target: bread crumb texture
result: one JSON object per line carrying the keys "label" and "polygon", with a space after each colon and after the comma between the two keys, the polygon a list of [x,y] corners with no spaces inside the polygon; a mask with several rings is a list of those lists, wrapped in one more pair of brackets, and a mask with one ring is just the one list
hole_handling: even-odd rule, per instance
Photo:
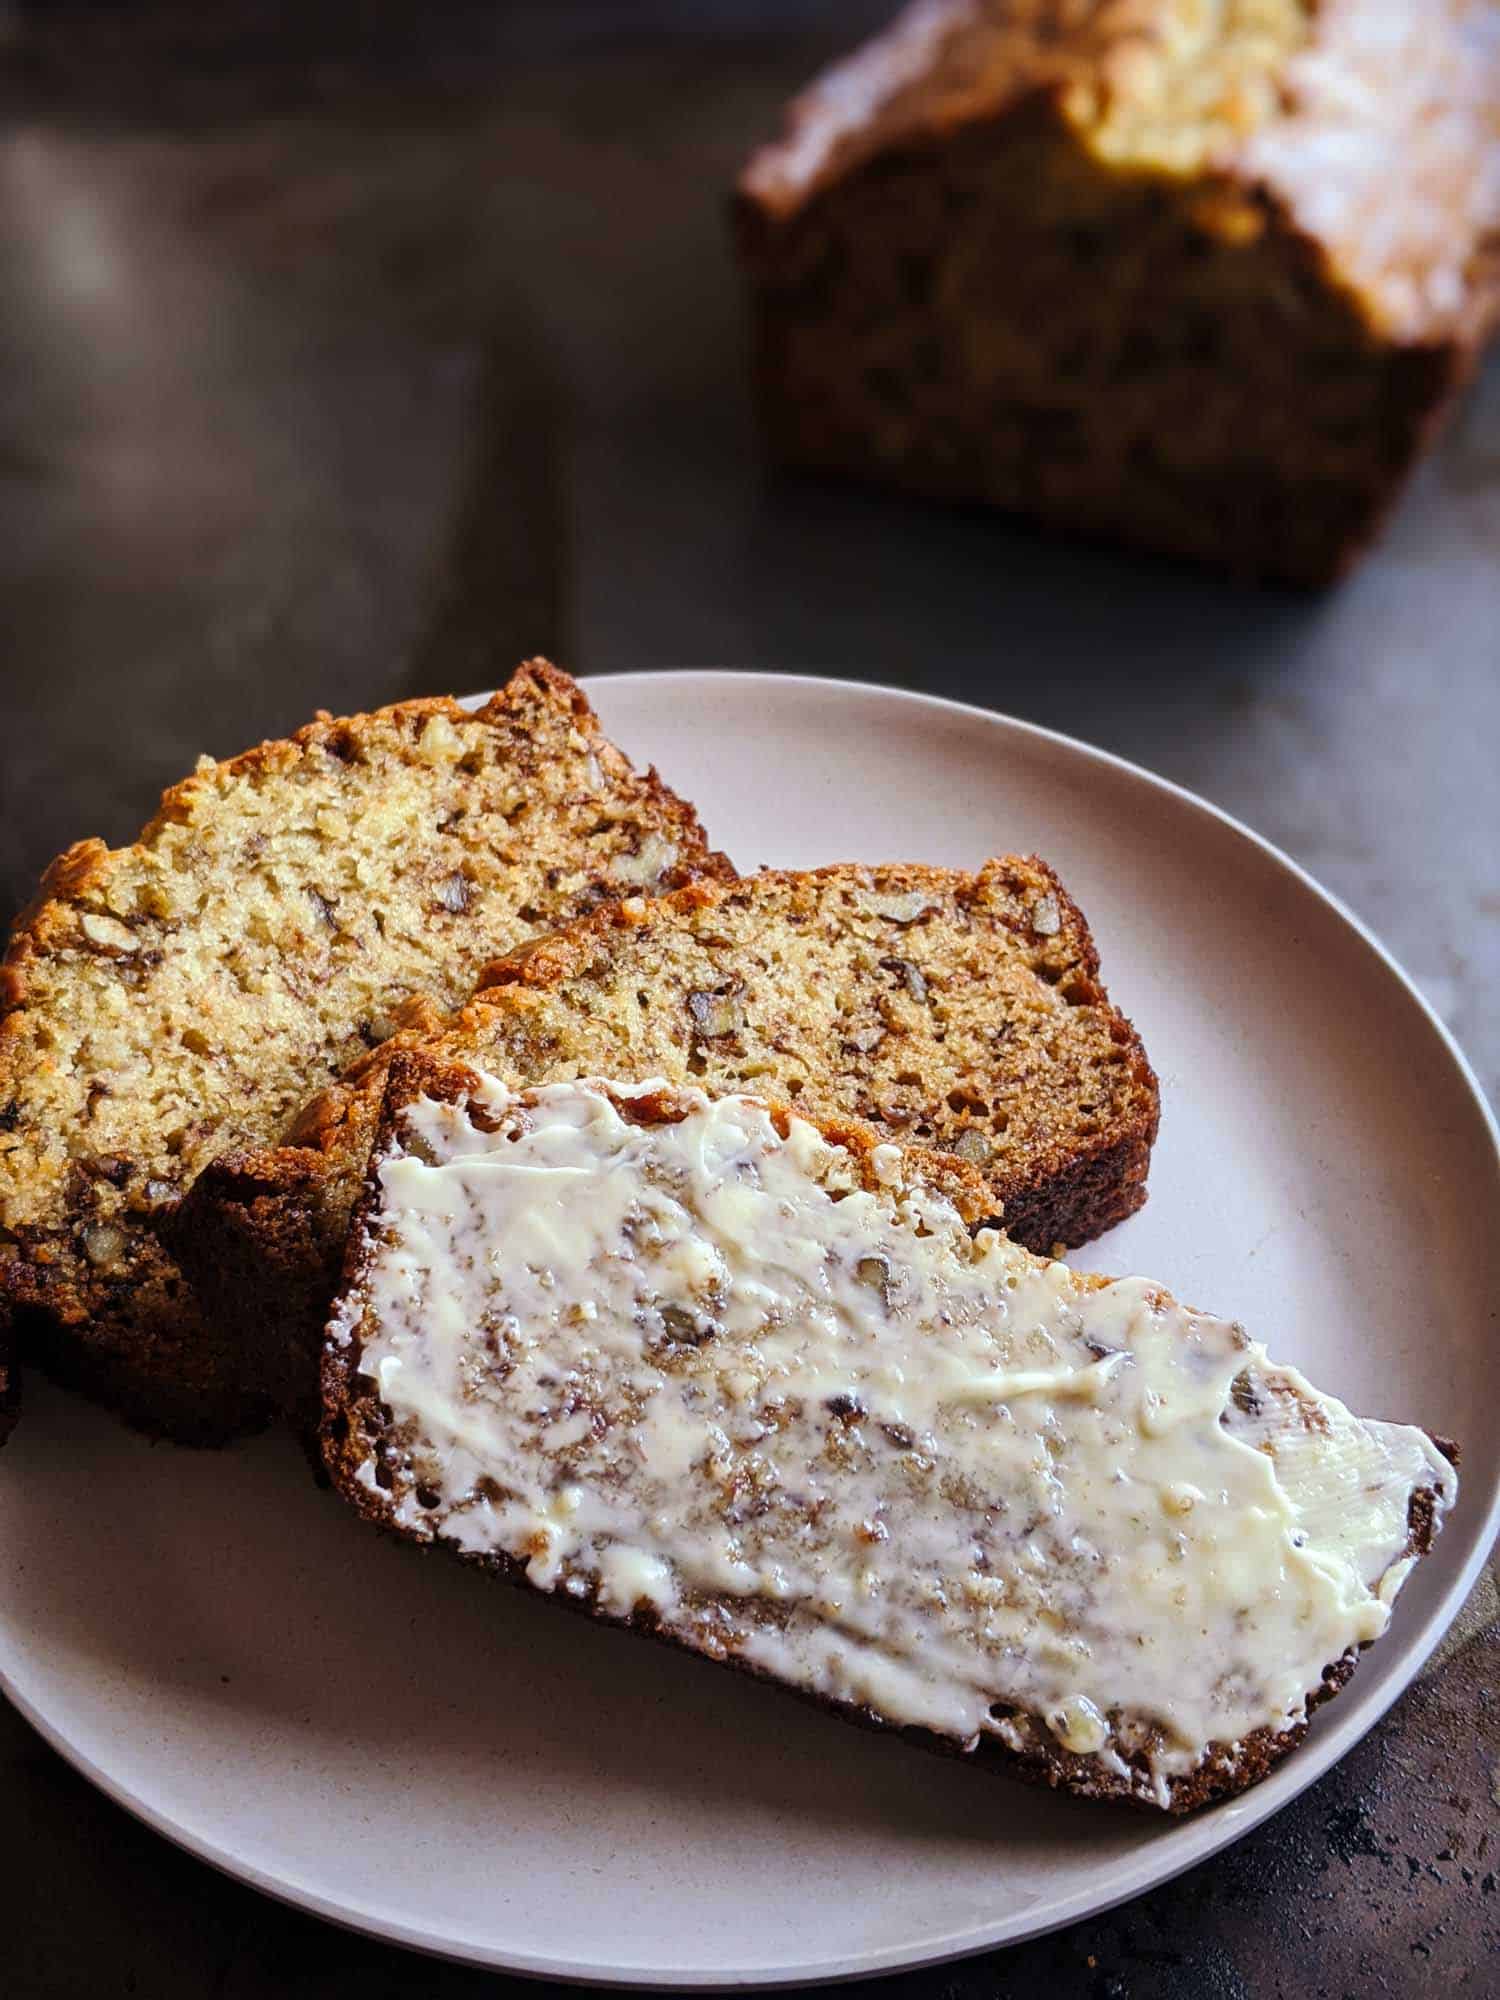
{"label": "bread crumb texture", "polygon": [[144,1426],[186,1436],[224,1434],[259,1415],[257,1395],[204,1324],[155,1231],[206,1162],[228,1145],[274,1139],[309,1093],[406,1021],[438,1018],[466,998],[479,967],[497,952],[611,899],[733,872],[708,846],[693,810],[609,744],[579,689],[553,666],[533,660],[476,714],[445,698],[414,701],[355,718],[329,718],[221,764],[204,759],[127,849],[82,841],[51,866],[36,902],[17,920],[0,981],[0,1282],[57,1372],[117,1403]]}
{"label": "bread crumb texture", "polygon": [[1004,857],[972,874],[917,865],[844,866],[692,888],[649,909],[627,904],[490,968],[474,1004],[435,1050],[532,1084],[585,1073],[695,1080],[711,1091],[765,1091],[817,1119],[858,1118],[886,1138],[952,1153],[982,1174],[1011,1234],[1037,1248],[1086,1240],[1139,1206],[1159,1111],[1156,1081],[1136,1031],[1108,999],[1088,925],[1051,869],[1034,858]]}
{"label": "bread crumb texture", "polygon": [[1042,862],[1008,857],[971,874],[914,865],[836,866],[808,873],[763,873],[732,884],[702,882],[656,901],[628,899],[493,963],[473,1003],[437,1032],[416,1025],[374,1050],[304,1108],[285,1146],[231,1150],[209,1167],[169,1226],[171,1239],[216,1322],[260,1355],[259,1373],[289,1414],[305,1426],[314,1421],[319,1350],[392,1059],[423,1055],[490,1068],[521,1085],[601,1073],[771,1094],[820,1119],[858,1118],[888,1137],[957,1155],[953,1164],[981,1177],[985,1212],[1031,1247],[1086,1241],[1140,1205],[1158,1122],[1157,1084],[1135,1031],[1107,999],[1087,925],[1058,880]]}

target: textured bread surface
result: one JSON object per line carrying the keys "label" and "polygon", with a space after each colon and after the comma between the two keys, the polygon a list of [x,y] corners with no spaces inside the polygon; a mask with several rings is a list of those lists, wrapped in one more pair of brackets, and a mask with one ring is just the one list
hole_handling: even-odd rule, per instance
{"label": "textured bread surface", "polygon": [[448,699],[418,700],[348,720],[323,716],[293,737],[200,769],[170,792],[135,844],[115,851],[85,840],[52,864],[35,903],[17,921],[0,980],[0,1289],[45,1365],[154,1433],[210,1442],[263,1422],[271,1405],[219,1325],[201,1315],[159,1232],[204,1164],[226,1147],[276,1138],[310,1093],[406,1020],[436,1021],[468,995],[479,968],[496,953],[621,895],[640,895],[733,870],[709,849],[693,810],[610,745],[577,686],[547,662],[531,661],[477,714]]}
{"label": "textured bread surface", "polygon": [[1175,0],[917,0],[889,31],[817,82],[790,110],[784,135],[750,160],[736,191],[735,220],[750,289],[758,390],[771,450],[782,461],[1009,509],[1077,531],[1310,585],[1329,579],[1368,539],[1493,325],[1500,302],[1500,10],[1493,0],[1232,0],[1192,9]]}
{"label": "textured bread surface", "polygon": [[[419,1468],[425,1441],[395,1423],[372,1378],[361,1373],[362,1341],[372,1333],[369,1275],[381,1225],[378,1163],[401,1141],[402,1108],[421,1098],[464,1104],[483,1081],[463,1063],[401,1053],[390,1067],[372,1148],[372,1167],[348,1238],[341,1291],[321,1359],[321,1448],[333,1485],[365,1519],[422,1549],[438,1547],[521,1588],[536,1589],[525,1562],[495,1549],[466,1546],[420,1520],[421,1509],[437,1504],[433,1495],[424,1499]],[[1065,1747],[1042,1718],[1013,1707],[1004,1708],[1005,1737],[984,1733],[970,1746],[924,1726],[899,1726],[866,1706],[809,1692],[746,1658],[726,1635],[755,1612],[736,1597],[726,1601],[722,1618],[702,1588],[689,1594],[678,1613],[664,1614],[642,1597],[627,1613],[604,1601],[598,1587],[542,1588],[551,1601],[602,1622],[622,1626],[788,1689],[840,1718],[884,1733],[898,1733],[922,1747],[1082,1797],[1184,1813],[1243,1790],[1263,1777],[1306,1735],[1307,1718],[1284,1730],[1261,1729],[1234,1743],[1211,1743],[1195,1767],[1165,1783],[1152,1776],[1149,1752],[1152,1726],[1141,1721],[1141,1744],[1118,1769]],[[983,1177],[959,1159],[926,1150],[906,1153],[903,1175],[950,1201],[971,1229],[983,1221],[990,1199]],[[891,1187],[891,1172],[876,1161],[885,1135],[857,1121],[835,1117],[818,1121],[823,1136],[846,1155],[860,1184],[873,1193]],[[1427,1554],[1441,1525],[1441,1498],[1431,1486],[1416,1486],[1409,1497],[1405,1557]],[[1348,1683],[1360,1648],[1332,1660],[1306,1696],[1306,1718]],[[1283,1423],[1316,1436],[1324,1427],[1320,1405],[1304,1387],[1287,1389]],[[671,1090],[629,1100],[631,1122],[671,1122],[683,1114]],[[1079,1295],[1108,1285],[1108,1278],[1072,1273],[1069,1278]],[[792,1107],[768,1098],[783,1135]],[[1438,1439],[1438,1449],[1456,1465],[1457,1447]]]}
{"label": "textured bread surface", "polygon": [[1020,1242],[1041,1249],[1087,1241],[1140,1206],[1159,1113],[1158,1087],[1138,1035],[1107,997],[1088,924],[1051,870],[1038,860],[1005,857],[972,874],[911,864],[763,873],[731,884],[701,883],[654,902],[625,901],[489,966],[475,1000],[437,1034],[403,1033],[306,1108],[290,1146],[225,1154],[201,1179],[173,1232],[201,1294],[226,1325],[235,1321],[289,1408],[307,1417],[316,1382],[316,1355],[393,1053],[418,1049],[436,1059],[467,1062],[528,1084],[598,1073],[696,1082],[713,1091],[748,1089],[786,1099],[815,1119],[857,1118],[885,1136],[954,1153],[980,1173],[988,1207]]}

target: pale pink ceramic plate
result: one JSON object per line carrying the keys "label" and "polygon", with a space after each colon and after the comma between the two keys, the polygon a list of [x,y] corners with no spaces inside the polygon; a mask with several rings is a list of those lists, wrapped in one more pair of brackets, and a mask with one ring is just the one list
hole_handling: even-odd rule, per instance
{"label": "pale pink ceramic plate", "polygon": [[979,711],[876,688],[784,677],[689,673],[608,678],[589,688],[612,735],[699,803],[714,837],[743,866],[901,857],[968,865],[1003,849],[1038,850],[1058,867],[1092,919],[1112,992],[1140,1027],[1163,1081],[1163,1128],[1146,1209],[1079,1259],[1097,1269],[1155,1274],[1192,1301],[1242,1318],[1280,1354],[1366,1413],[1411,1419],[1464,1441],[1463,1500],[1403,1596],[1391,1630],[1289,1762],[1247,1797],[1175,1825],[1058,1800],[839,1726],[768,1690],[601,1630],[375,1537],[312,1485],[286,1439],[208,1457],[142,1445],[84,1406],[40,1389],[0,1467],[0,1676],[9,1695],[65,1755],[149,1824],[216,1865],[303,1908],[403,1943],[496,1967],[610,1983],[752,1984],[842,1977],[939,1960],[1034,1934],[1123,1900],[1206,1857],[1272,1813],[1346,1751],[1406,1685],[1463,1599],[1493,1538],[1500,1499],[1500,1147],[1477,1086],[1445,1031],[1382,949],[1283,855],[1185,792],[1072,741]]}

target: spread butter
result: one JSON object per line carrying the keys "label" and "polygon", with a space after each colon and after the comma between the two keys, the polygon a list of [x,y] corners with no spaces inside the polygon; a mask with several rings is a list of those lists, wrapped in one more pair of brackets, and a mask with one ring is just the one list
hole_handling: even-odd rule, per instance
{"label": "spread butter", "polygon": [[784,1682],[973,1745],[987,1731],[1016,1743],[1022,1715],[1157,1801],[1213,1747],[1297,1723],[1326,1666],[1382,1632],[1409,1562],[1408,1506],[1416,1489],[1451,1503],[1454,1471],[1420,1429],[1358,1419],[1227,1321],[1189,1310],[1140,1277],[1100,1284],[964,1222],[896,1147],[877,1148],[872,1190],[848,1153],[793,1116],[784,1133],[757,1099],[675,1091],[670,1123],[631,1117],[631,1098],[666,1086],[560,1082],[518,1095],[486,1077],[465,1104],[417,1098],[381,1164],[365,1274],[332,1335],[362,1341],[358,1366],[390,1411],[391,1431],[358,1471],[409,1533],[523,1564],[531,1584],[653,1619],[709,1654],[739,1654]]}

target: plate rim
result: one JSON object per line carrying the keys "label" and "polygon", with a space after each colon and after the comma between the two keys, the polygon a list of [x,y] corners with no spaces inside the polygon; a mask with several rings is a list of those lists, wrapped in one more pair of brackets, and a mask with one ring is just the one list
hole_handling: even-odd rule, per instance
{"label": "plate rim", "polygon": [[[53,1749],[112,1802],[187,1853],[265,1895],[349,1931],[452,1962],[544,1980],[611,1989],[761,1989],[832,1984],[904,1970],[918,1971],[1039,1937],[1110,1910],[1212,1858],[1280,1810],[1346,1756],[1412,1684],[1471,1592],[1500,1535],[1500,1481],[1497,1475],[1469,1557],[1405,1644],[1403,1660],[1371,1703],[1329,1713],[1313,1745],[1303,1746],[1253,1789],[1161,1831],[1183,1836],[1164,1866],[1159,1841],[1141,1845],[1104,1890],[1086,1886],[1050,1905],[1040,1921],[1024,1910],[991,1924],[971,1925],[913,1949],[897,1944],[790,1966],[702,1966],[670,1969],[505,1951],[440,1935],[352,1902],[335,1902],[305,1883],[267,1871],[114,1776],[77,1745],[17,1685],[0,1659],[0,1691]],[[863,678],[735,668],[665,667],[576,677],[589,700],[606,703],[609,687],[648,692],[659,684],[692,682],[876,697],[1002,729],[1099,765],[1212,819],[1252,847],[1355,934],[1373,961],[1402,990],[1453,1067],[1500,1167],[1500,1122],[1464,1050],[1418,985],[1365,921],[1291,856],[1238,817],[1179,783],[1100,746],[1000,710]],[[482,693],[458,698],[469,708],[483,704]]]}

